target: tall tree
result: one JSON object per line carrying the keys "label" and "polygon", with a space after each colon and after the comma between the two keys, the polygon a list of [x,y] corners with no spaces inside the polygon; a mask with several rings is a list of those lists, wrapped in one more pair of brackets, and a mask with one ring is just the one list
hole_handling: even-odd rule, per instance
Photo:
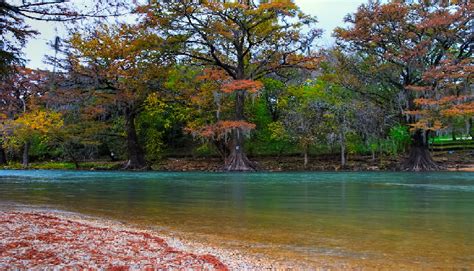
{"label": "tall tree", "polygon": [[339,121],[338,125],[340,129],[338,140],[341,144],[341,162],[346,160],[343,152],[345,137],[341,132],[345,130],[356,134],[360,136],[366,146],[371,149],[373,159],[375,159],[375,151],[378,147],[376,142],[383,136],[388,134],[389,128],[393,126],[400,114],[400,102],[397,98],[399,94],[397,88],[393,87],[386,79],[387,76],[391,76],[393,73],[390,67],[381,67],[374,56],[359,53],[355,54],[347,54],[336,47],[335,49],[326,51],[325,56],[326,61],[322,65],[322,72],[319,79],[327,83],[330,89],[331,96],[338,97],[333,104],[332,110],[337,109],[334,113],[338,117]]}
{"label": "tall tree", "polygon": [[327,133],[330,132],[328,123],[335,120],[330,117],[329,110],[329,106],[326,102],[319,99],[313,95],[305,95],[302,93],[295,94],[296,90],[291,92],[292,97],[288,102],[288,107],[284,114],[282,123],[288,135],[289,139],[295,142],[302,150],[304,158],[304,168],[307,168],[309,160],[309,151],[310,147],[323,141]]}
{"label": "tall tree", "polygon": [[418,106],[417,110],[406,112],[415,117],[417,121],[412,125],[414,129],[437,130],[447,128],[451,126],[453,138],[455,140],[454,127],[456,119],[468,122],[474,117],[474,84],[473,86],[474,71],[473,67],[474,61],[472,57],[460,61],[455,58],[453,60],[453,54],[448,54],[442,65],[431,69],[423,73],[423,80],[426,86],[412,86],[413,91],[422,91],[426,94],[413,101]]}
{"label": "tall tree", "polygon": [[63,124],[60,130],[56,131],[53,138],[48,142],[50,147],[56,147],[65,159],[74,163],[77,169],[79,166],[79,162],[93,157],[97,157],[99,147],[103,145],[115,145],[120,146],[124,144],[116,144],[117,140],[123,143],[121,131],[116,131],[111,123],[116,119],[107,109],[106,104],[100,96],[95,95],[91,88],[92,83],[90,78],[86,76],[80,76],[72,72],[57,72],[52,80],[48,84],[50,89],[45,94],[42,99],[47,108],[54,110],[62,115]]}
{"label": "tall tree", "polygon": [[117,110],[125,120],[125,132],[127,144],[128,161],[125,168],[132,169],[142,169],[146,167],[145,154],[137,134],[136,123],[136,118],[144,109],[144,103],[149,95],[162,89],[163,79],[166,75],[169,60],[162,52],[162,39],[155,35],[147,33],[134,26],[124,24],[116,27],[109,27],[101,24],[95,31],[83,34],[74,34],[70,41],[71,49],[68,54],[71,73],[89,78],[90,82],[89,88],[93,96],[97,97],[96,104],[102,110]]}
{"label": "tall tree", "polygon": [[390,69],[392,73],[387,73],[385,79],[398,89],[405,102],[402,110],[406,117],[406,123],[412,127],[412,145],[408,159],[403,163],[402,168],[411,171],[436,170],[442,168],[433,161],[428,149],[428,138],[430,130],[442,128],[435,122],[420,126],[421,115],[416,113],[421,109],[418,99],[428,97],[436,97],[440,98],[446,95],[443,89],[434,87],[433,82],[426,77],[426,73],[434,69],[441,69],[453,61],[466,66],[465,60],[472,58],[473,44],[473,4],[461,0],[455,4],[440,4],[424,1],[395,1],[383,4],[377,1],[360,6],[356,13],[346,17],[345,22],[351,24],[346,28],[338,28],[334,31],[338,41],[347,51],[362,53],[374,57],[378,61],[374,64],[383,69]]}
{"label": "tall tree", "polygon": [[[236,104],[231,101],[235,93],[235,81],[222,70],[214,69],[204,69],[199,76],[195,78],[195,89],[194,93],[190,93],[192,98],[189,105],[193,108],[193,113],[194,117],[188,121],[185,130],[195,136],[213,143],[221,155],[222,159],[228,164],[227,159],[238,156],[229,156],[230,153],[228,144],[232,138],[232,133],[237,132],[237,137],[249,137],[251,131],[255,129],[255,124],[249,122],[245,120],[233,120]],[[262,87],[261,83],[257,81],[247,80],[241,80],[238,89],[245,87],[246,93],[251,93],[255,95]],[[256,168],[256,165],[245,156],[241,158],[246,164]]]}
{"label": "tall tree", "polygon": [[244,109],[246,97],[249,91],[247,87],[252,86],[254,82],[269,74],[283,75],[288,70],[297,68],[314,69],[318,60],[310,50],[314,40],[320,36],[321,31],[314,28],[316,19],[303,13],[291,0],[283,1],[261,1],[260,5],[251,1],[199,1],[171,1],[167,2],[151,1],[149,5],[143,6],[137,10],[146,14],[143,24],[167,36],[170,43],[174,45],[175,52],[198,64],[215,69],[220,69],[231,79],[226,90],[233,94],[235,111],[232,120],[233,126],[229,142],[230,155],[226,160],[225,169],[235,171],[247,171],[256,169],[255,164],[250,162],[244,150],[244,130],[249,128],[249,124],[246,120]]}
{"label": "tall tree", "polygon": [[[0,83],[0,117],[3,121],[1,126],[5,127],[7,123],[16,119],[22,115],[31,113],[35,107],[35,103],[44,95],[47,89],[46,86],[49,76],[48,72],[15,66],[13,72],[9,73]],[[2,137],[0,140],[0,162],[6,163],[6,156],[2,144],[13,130],[9,129],[1,129],[3,130]],[[29,140],[23,140],[24,147],[24,164],[28,165],[28,158]]]}

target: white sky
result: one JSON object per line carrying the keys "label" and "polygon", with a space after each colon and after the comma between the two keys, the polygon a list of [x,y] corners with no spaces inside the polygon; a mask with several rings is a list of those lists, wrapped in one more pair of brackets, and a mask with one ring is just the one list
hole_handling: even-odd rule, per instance
{"label": "white sky", "polygon": [[[295,2],[305,13],[317,16],[319,22],[318,27],[324,30],[323,37],[318,41],[318,45],[324,47],[332,45],[334,41],[331,35],[332,31],[334,28],[343,24],[343,19],[346,14],[355,12],[358,6],[367,1],[362,0],[295,0]],[[47,44],[55,39],[56,36],[64,37],[64,31],[62,26],[58,23],[31,21],[30,22],[34,30],[38,30],[41,34],[31,39],[24,50],[25,58],[29,60],[27,66],[34,68],[48,69],[52,68],[43,63],[44,57],[46,55],[53,55],[54,53]]]}

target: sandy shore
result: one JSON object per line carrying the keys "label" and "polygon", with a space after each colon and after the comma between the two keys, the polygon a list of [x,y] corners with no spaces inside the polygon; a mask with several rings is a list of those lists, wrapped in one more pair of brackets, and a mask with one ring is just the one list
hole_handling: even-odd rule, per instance
{"label": "sandy shore", "polygon": [[22,207],[9,207],[0,209],[0,270],[54,270],[58,269],[81,270],[85,268],[113,270],[251,270],[273,270],[308,269],[303,265],[293,262],[275,262],[262,256],[250,255],[244,255],[242,251],[225,249],[182,239],[178,237],[130,227],[116,221],[102,219],[79,214],[45,209],[33,209]]}
{"label": "sandy shore", "polygon": [[387,258],[371,259],[365,257],[325,256],[308,258],[304,255],[275,255],[268,251],[263,254],[253,253],[251,247],[235,249],[223,244],[208,240],[197,241],[191,236],[177,232],[133,226],[114,220],[40,207],[13,204],[0,205],[0,270],[431,270],[435,269],[440,270],[450,266],[459,266],[448,264],[439,266],[428,262],[399,261]]}
{"label": "sandy shore", "polygon": [[111,226],[99,225],[90,222],[74,220],[49,213],[39,212],[11,211],[1,211],[0,216],[0,270],[8,269],[12,270],[25,269],[66,269],[71,270],[87,268],[115,270],[138,270],[177,269],[227,270],[229,268],[214,256],[209,254],[200,255],[177,249],[169,245],[164,239],[146,232],[135,231]]}
{"label": "sandy shore", "polygon": [[465,165],[450,167],[448,167],[448,171],[452,171],[465,172],[474,172],[474,164],[470,164],[472,165]]}

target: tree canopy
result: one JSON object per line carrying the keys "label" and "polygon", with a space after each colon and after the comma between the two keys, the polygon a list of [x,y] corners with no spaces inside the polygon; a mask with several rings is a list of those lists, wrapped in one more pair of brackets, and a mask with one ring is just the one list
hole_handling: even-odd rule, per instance
{"label": "tree canopy", "polygon": [[[374,163],[378,156],[402,157],[408,151],[399,168],[405,170],[436,170],[444,168],[432,158],[429,148],[432,137],[447,134],[463,138],[473,135],[474,102],[473,83],[473,4],[463,1],[448,3],[433,3],[425,1],[370,1],[345,17],[345,26],[334,29],[336,44],[328,49],[315,45],[322,34],[316,18],[305,13],[292,1],[150,1],[144,2],[98,1],[93,10],[82,9],[66,1],[17,2],[0,1],[0,117],[1,121],[0,163],[21,158],[26,167],[30,161],[51,158],[72,161],[78,168],[80,161],[102,159],[123,161],[122,169],[147,169],[159,163],[164,156],[220,157],[225,171],[252,171],[262,168],[254,161],[256,156],[301,155],[305,169],[314,154],[335,155],[344,169],[352,155],[369,155]],[[95,18],[69,29],[70,35],[55,47],[54,72],[24,68],[22,50],[28,39],[33,39],[38,30],[29,25],[32,20],[64,22]],[[111,23],[106,18],[131,11],[134,19]]]}

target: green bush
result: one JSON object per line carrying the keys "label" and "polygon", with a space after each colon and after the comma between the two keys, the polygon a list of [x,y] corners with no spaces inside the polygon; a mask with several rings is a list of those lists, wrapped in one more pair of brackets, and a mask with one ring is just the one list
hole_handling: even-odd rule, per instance
{"label": "green bush", "polygon": [[210,156],[216,154],[216,153],[210,145],[210,143],[203,143],[203,144],[194,149],[193,155],[194,154],[197,156],[205,156],[203,157]]}
{"label": "green bush", "polygon": [[400,125],[396,125],[398,126],[395,126],[390,129],[389,138],[390,144],[384,144],[384,150],[393,155],[395,155],[402,152],[405,152],[411,141],[410,133],[409,132],[409,128],[406,126]]}

